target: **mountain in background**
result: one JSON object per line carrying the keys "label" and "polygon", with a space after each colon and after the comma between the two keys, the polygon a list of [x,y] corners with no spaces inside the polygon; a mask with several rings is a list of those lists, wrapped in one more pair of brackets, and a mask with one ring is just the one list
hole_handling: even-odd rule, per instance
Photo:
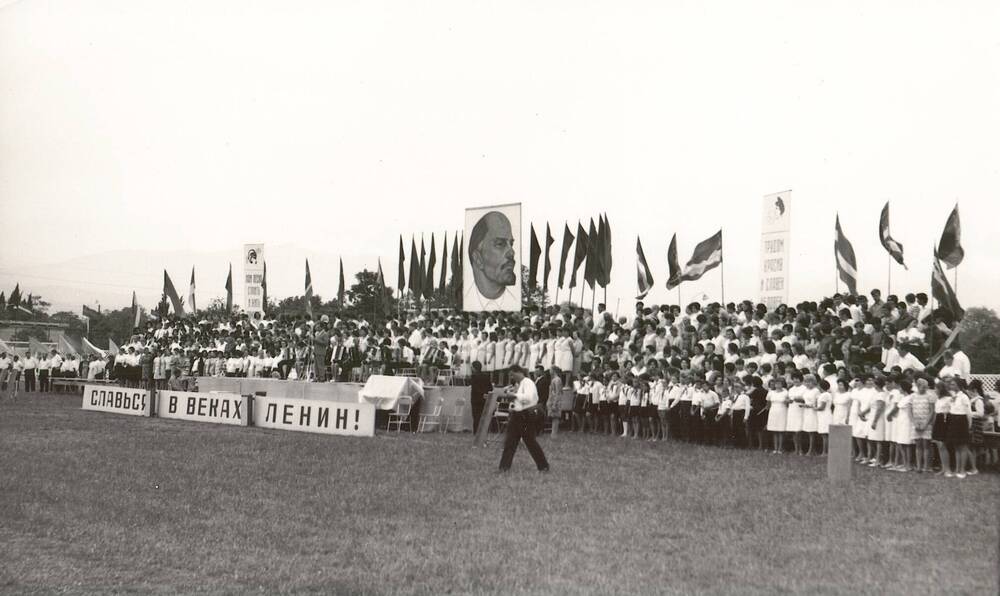
{"label": "mountain in background", "polygon": [[[61,311],[80,313],[83,303],[96,308],[98,303],[103,309],[116,309],[131,305],[133,289],[137,294],[140,304],[147,309],[153,308],[159,301],[162,292],[163,270],[167,270],[179,294],[186,299],[193,264],[196,270],[196,298],[198,307],[206,307],[213,298],[225,296],[225,284],[229,263],[233,264],[234,304],[242,304],[243,296],[241,246],[229,251],[203,252],[194,251],[116,250],[53,263],[13,266],[4,266],[0,271],[0,289],[7,294],[19,283],[24,297],[29,293],[38,295],[51,304],[49,314]],[[303,294],[305,258],[309,259],[315,292],[326,300],[335,297],[338,285],[340,255],[310,251],[294,245],[265,245],[264,250],[268,268],[268,292],[271,299]],[[343,258],[347,289],[353,284],[354,274],[364,269],[377,270],[379,255],[345,254]],[[395,245],[385,251],[393,261],[388,263],[384,255],[382,263],[388,285],[395,285]]]}

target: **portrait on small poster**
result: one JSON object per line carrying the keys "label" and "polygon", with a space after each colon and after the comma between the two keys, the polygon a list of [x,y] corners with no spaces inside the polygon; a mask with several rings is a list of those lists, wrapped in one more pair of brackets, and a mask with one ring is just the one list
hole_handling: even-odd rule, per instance
{"label": "portrait on small poster", "polygon": [[521,224],[521,203],[466,209],[464,237],[463,294],[463,310],[472,312],[495,311],[518,312],[521,308],[520,264]]}

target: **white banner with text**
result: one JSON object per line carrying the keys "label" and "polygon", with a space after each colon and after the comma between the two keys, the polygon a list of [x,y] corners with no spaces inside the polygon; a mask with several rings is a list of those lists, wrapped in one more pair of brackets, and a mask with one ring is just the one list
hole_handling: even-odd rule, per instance
{"label": "white banner with text", "polygon": [[156,412],[158,417],[221,424],[245,426],[249,423],[249,398],[235,393],[201,393],[170,391],[158,391],[156,397]]}
{"label": "white banner with text", "polygon": [[137,416],[150,416],[151,408],[150,395],[148,390],[100,385],[85,385],[83,394],[82,409],[103,412]]}
{"label": "white banner with text", "polygon": [[253,425],[258,427],[335,435],[358,436],[374,437],[375,415],[375,406],[370,403],[351,403],[258,396],[253,399]]}

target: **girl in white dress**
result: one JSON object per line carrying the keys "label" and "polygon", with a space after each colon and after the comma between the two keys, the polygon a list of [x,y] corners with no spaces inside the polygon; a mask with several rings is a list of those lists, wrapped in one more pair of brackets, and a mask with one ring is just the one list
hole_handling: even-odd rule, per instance
{"label": "girl in white dress", "polygon": [[849,385],[846,380],[838,379],[831,393],[833,397],[832,406],[832,417],[831,424],[849,424],[849,417],[852,402],[851,398]]}
{"label": "girl in white dress", "polygon": [[828,451],[828,443],[829,427],[832,421],[833,396],[830,392],[830,384],[825,380],[820,380],[818,386],[820,390],[816,405],[817,427],[817,433],[821,442],[821,455],[827,455]]}
{"label": "girl in white dress", "polygon": [[767,430],[772,433],[774,448],[772,452],[776,454],[781,452],[783,444],[784,434],[787,424],[787,413],[788,393],[785,389],[783,379],[779,378],[773,378],[769,385],[769,391],[767,397],[768,405]]}
{"label": "girl in white dress", "polygon": [[856,378],[852,383],[851,396],[852,402],[849,420],[852,426],[852,434],[854,438],[857,452],[855,461],[862,464],[869,463],[867,451],[867,439],[868,431],[866,417],[868,408],[871,398],[870,393],[860,378]]}
{"label": "girl in white dress", "polygon": [[786,422],[786,432],[791,433],[794,445],[796,455],[803,455],[804,451],[802,447],[803,416],[803,409],[805,388],[802,384],[802,375],[796,371],[790,375],[791,386],[788,390],[788,399],[789,401]]}
{"label": "girl in white dress", "polygon": [[554,348],[555,344],[555,340],[551,330],[546,330],[544,334],[543,344],[544,348],[542,356],[542,365],[545,370],[549,370],[553,366],[555,358],[555,352]]}
{"label": "girl in white dress", "polygon": [[543,345],[541,341],[541,334],[537,331],[532,334],[532,338],[529,349],[529,364],[526,368],[529,370],[534,370],[541,358]]}
{"label": "girl in white dress", "polygon": [[561,371],[571,371],[573,366],[573,354],[572,345],[573,341],[571,337],[569,328],[562,329],[562,336],[556,340],[555,347],[555,364]]}
{"label": "girl in white dress", "polygon": [[459,354],[461,362],[460,367],[460,376],[466,378],[471,377],[472,342],[468,332],[464,332],[460,334],[459,345]]}
{"label": "girl in white dress", "polygon": [[808,439],[809,448],[807,454],[811,456],[817,454],[816,444],[818,428],[818,417],[817,408],[820,391],[817,385],[816,379],[814,375],[810,374],[804,377],[804,381],[805,389],[803,393],[802,418],[802,430]]}
{"label": "girl in white dress", "polygon": [[911,447],[913,443],[913,428],[911,407],[912,401],[912,386],[909,381],[903,380],[898,383],[890,381],[890,390],[892,405],[887,415],[892,431],[892,442],[895,447],[895,455],[894,464],[890,469],[903,472],[911,471]]}
{"label": "girl in white dress", "polygon": [[888,394],[885,390],[884,380],[870,378],[865,381],[865,387],[870,396],[870,402],[867,410],[861,412],[866,419],[868,446],[868,467],[888,467],[888,463],[882,463],[885,449],[886,424],[885,417]]}
{"label": "girl in white dress", "polygon": [[572,372],[574,378],[581,374],[581,365],[584,348],[584,344],[577,331],[573,331],[572,334],[573,341],[572,345],[573,353],[573,365]]}

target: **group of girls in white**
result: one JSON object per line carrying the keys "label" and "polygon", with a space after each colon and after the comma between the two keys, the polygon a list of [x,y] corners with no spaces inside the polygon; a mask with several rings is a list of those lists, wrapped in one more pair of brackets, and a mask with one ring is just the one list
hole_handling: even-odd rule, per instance
{"label": "group of girls in white", "polygon": [[856,463],[893,471],[931,473],[960,478],[977,473],[980,465],[997,465],[998,452],[983,445],[982,432],[997,430],[997,404],[985,395],[980,380],[967,382],[955,376],[937,380],[923,373],[862,374],[852,379],[830,366],[820,369],[828,375],[822,379],[806,370],[795,370],[777,377],[705,375],[673,369],[622,375],[616,371],[590,373],[574,382],[574,404],[569,416],[572,430],[654,441],[668,438],[727,447],[747,447],[776,454],[788,452],[806,456],[827,454],[830,425],[849,425],[854,441],[854,455]]}

